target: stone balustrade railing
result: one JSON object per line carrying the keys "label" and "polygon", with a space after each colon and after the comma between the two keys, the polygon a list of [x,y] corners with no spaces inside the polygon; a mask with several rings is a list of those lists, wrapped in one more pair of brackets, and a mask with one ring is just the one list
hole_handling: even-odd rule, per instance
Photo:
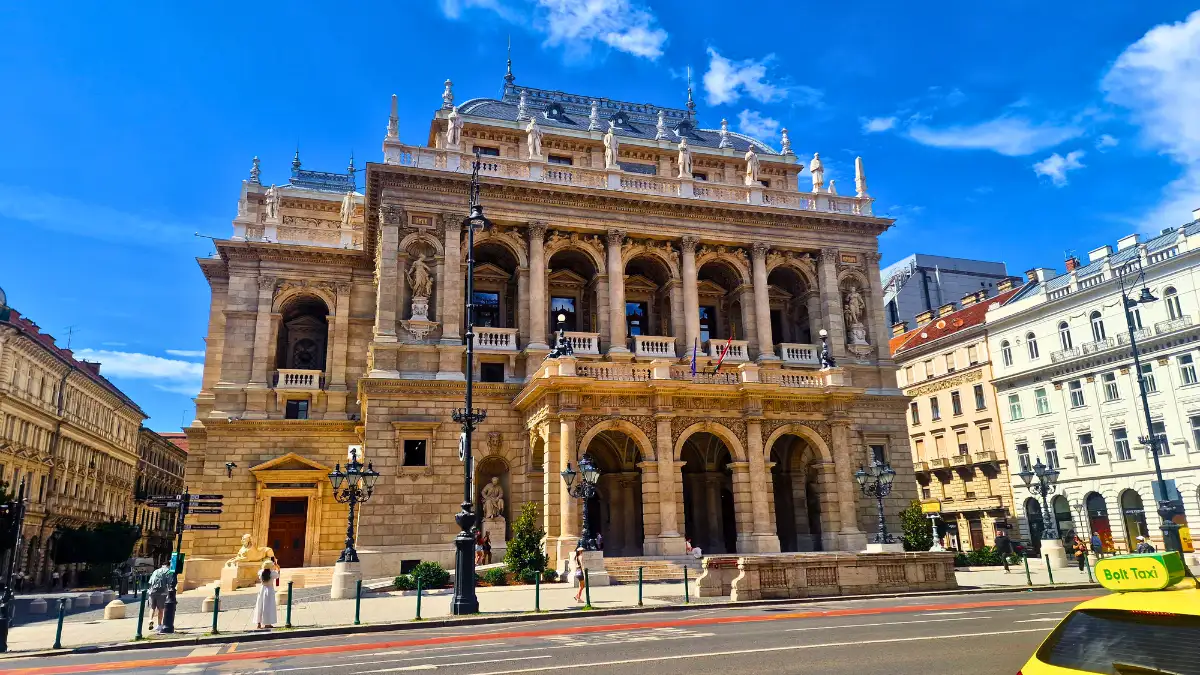
{"label": "stone balustrade railing", "polygon": [[512,352],[518,351],[518,329],[512,328],[478,327],[474,328],[475,334],[474,338],[475,349],[489,351]]}
{"label": "stone balustrade railing", "polygon": [[599,355],[599,333],[577,332],[568,331],[564,333],[566,339],[571,346],[575,354],[580,355]]}
{"label": "stone balustrade railing", "polygon": [[293,369],[280,369],[276,371],[274,387],[279,390],[320,390],[323,371],[317,370]]}
{"label": "stone balustrade railing", "polygon": [[820,349],[818,345],[812,344],[786,343],[781,343],[779,346],[779,356],[785,363],[807,365],[819,365],[819,357]]}
{"label": "stone balustrade railing", "polygon": [[632,338],[634,355],[638,357],[657,358],[677,358],[675,338],[671,337],[637,335]]}
{"label": "stone balustrade railing", "polygon": [[724,356],[724,362],[740,362],[747,361],[749,357],[748,341],[742,340],[731,340],[711,339],[706,342],[706,351],[709,356],[714,359],[721,358],[723,352],[727,351]]}
{"label": "stone balustrade railing", "polygon": [[946,590],[957,588],[953,552],[902,552],[866,553],[831,552],[740,556],[724,555],[704,557],[703,572],[697,581],[700,597],[730,596],[733,601],[772,598],[796,598],[895,592]]}
{"label": "stone balustrade railing", "polygon": [[715,371],[700,369],[693,373],[690,365],[674,363],[674,359],[656,359],[649,363],[627,363],[603,361],[581,361],[571,357],[546,359],[533,379],[555,377],[584,377],[602,381],[640,381],[663,380],[688,381],[699,384],[737,385],[742,384],[772,384],[789,388],[822,388],[848,385],[843,369],[834,368],[811,372],[800,372],[778,368],[762,369],[755,363],[745,363]]}

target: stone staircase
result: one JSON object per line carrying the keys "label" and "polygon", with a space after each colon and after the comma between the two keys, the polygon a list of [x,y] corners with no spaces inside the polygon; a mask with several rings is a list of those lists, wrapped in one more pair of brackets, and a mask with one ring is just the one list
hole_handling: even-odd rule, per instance
{"label": "stone staircase", "polygon": [[676,557],[605,557],[604,562],[606,570],[612,583],[636,583],[638,579],[638,569],[643,567],[643,582],[650,582],[683,581],[684,567],[688,569],[689,580],[695,580],[702,572],[701,561],[688,556]]}
{"label": "stone staircase", "polygon": [[280,570],[280,578],[281,584],[285,586],[294,577],[303,577],[304,580],[303,587],[310,588],[328,586],[332,585],[332,578],[334,571],[334,566],[324,567],[284,568]]}

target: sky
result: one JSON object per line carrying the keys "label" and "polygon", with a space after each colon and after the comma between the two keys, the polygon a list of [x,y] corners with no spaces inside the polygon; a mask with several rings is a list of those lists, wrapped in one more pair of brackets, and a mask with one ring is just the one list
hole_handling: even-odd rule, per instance
{"label": "sky", "polygon": [[1062,267],[1068,251],[1080,255],[1135,231],[1151,233],[1189,221],[1200,199],[1200,11],[1182,2],[857,2],[833,6],[797,0],[738,3],[661,0],[406,0],[329,3],[65,3],[48,1],[0,7],[0,282],[11,304],[82,357],[102,362],[102,371],[143,407],[156,431],[175,430],[192,419],[202,366],[209,291],[194,258],[212,253],[206,236],[229,237],[240,187],[255,154],[262,159],[263,182],[285,183],[296,147],[306,168],[342,172],[349,162],[380,161],[390,95],[398,94],[401,140],[424,144],[447,78],[458,101],[500,94],[508,40],[518,85],[682,108],[690,70],[702,127],[716,128],[721,120],[776,147],[783,127],[803,160],[820,151],[829,178],[852,190],[854,157],[862,155],[877,214],[897,219],[880,241],[884,265],[915,252],[1007,262],[1010,274],[1034,267]]}

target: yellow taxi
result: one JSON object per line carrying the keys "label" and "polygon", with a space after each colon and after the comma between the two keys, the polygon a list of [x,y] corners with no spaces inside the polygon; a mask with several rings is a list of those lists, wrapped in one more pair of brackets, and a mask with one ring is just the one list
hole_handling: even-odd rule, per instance
{"label": "yellow taxi", "polygon": [[1115,593],[1080,603],[1059,623],[1017,675],[1105,674],[1110,675],[1200,675],[1200,587],[1187,571],[1179,553],[1163,553],[1126,555],[1102,559],[1096,563],[1095,572],[1101,585]]}

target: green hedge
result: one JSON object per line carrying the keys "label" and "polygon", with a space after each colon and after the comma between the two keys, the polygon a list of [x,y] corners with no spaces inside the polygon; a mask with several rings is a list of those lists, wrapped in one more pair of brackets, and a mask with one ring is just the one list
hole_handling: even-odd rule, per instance
{"label": "green hedge", "polygon": [[482,576],[483,581],[493,586],[502,586],[507,585],[508,579],[506,570],[502,568],[494,568],[485,571]]}

